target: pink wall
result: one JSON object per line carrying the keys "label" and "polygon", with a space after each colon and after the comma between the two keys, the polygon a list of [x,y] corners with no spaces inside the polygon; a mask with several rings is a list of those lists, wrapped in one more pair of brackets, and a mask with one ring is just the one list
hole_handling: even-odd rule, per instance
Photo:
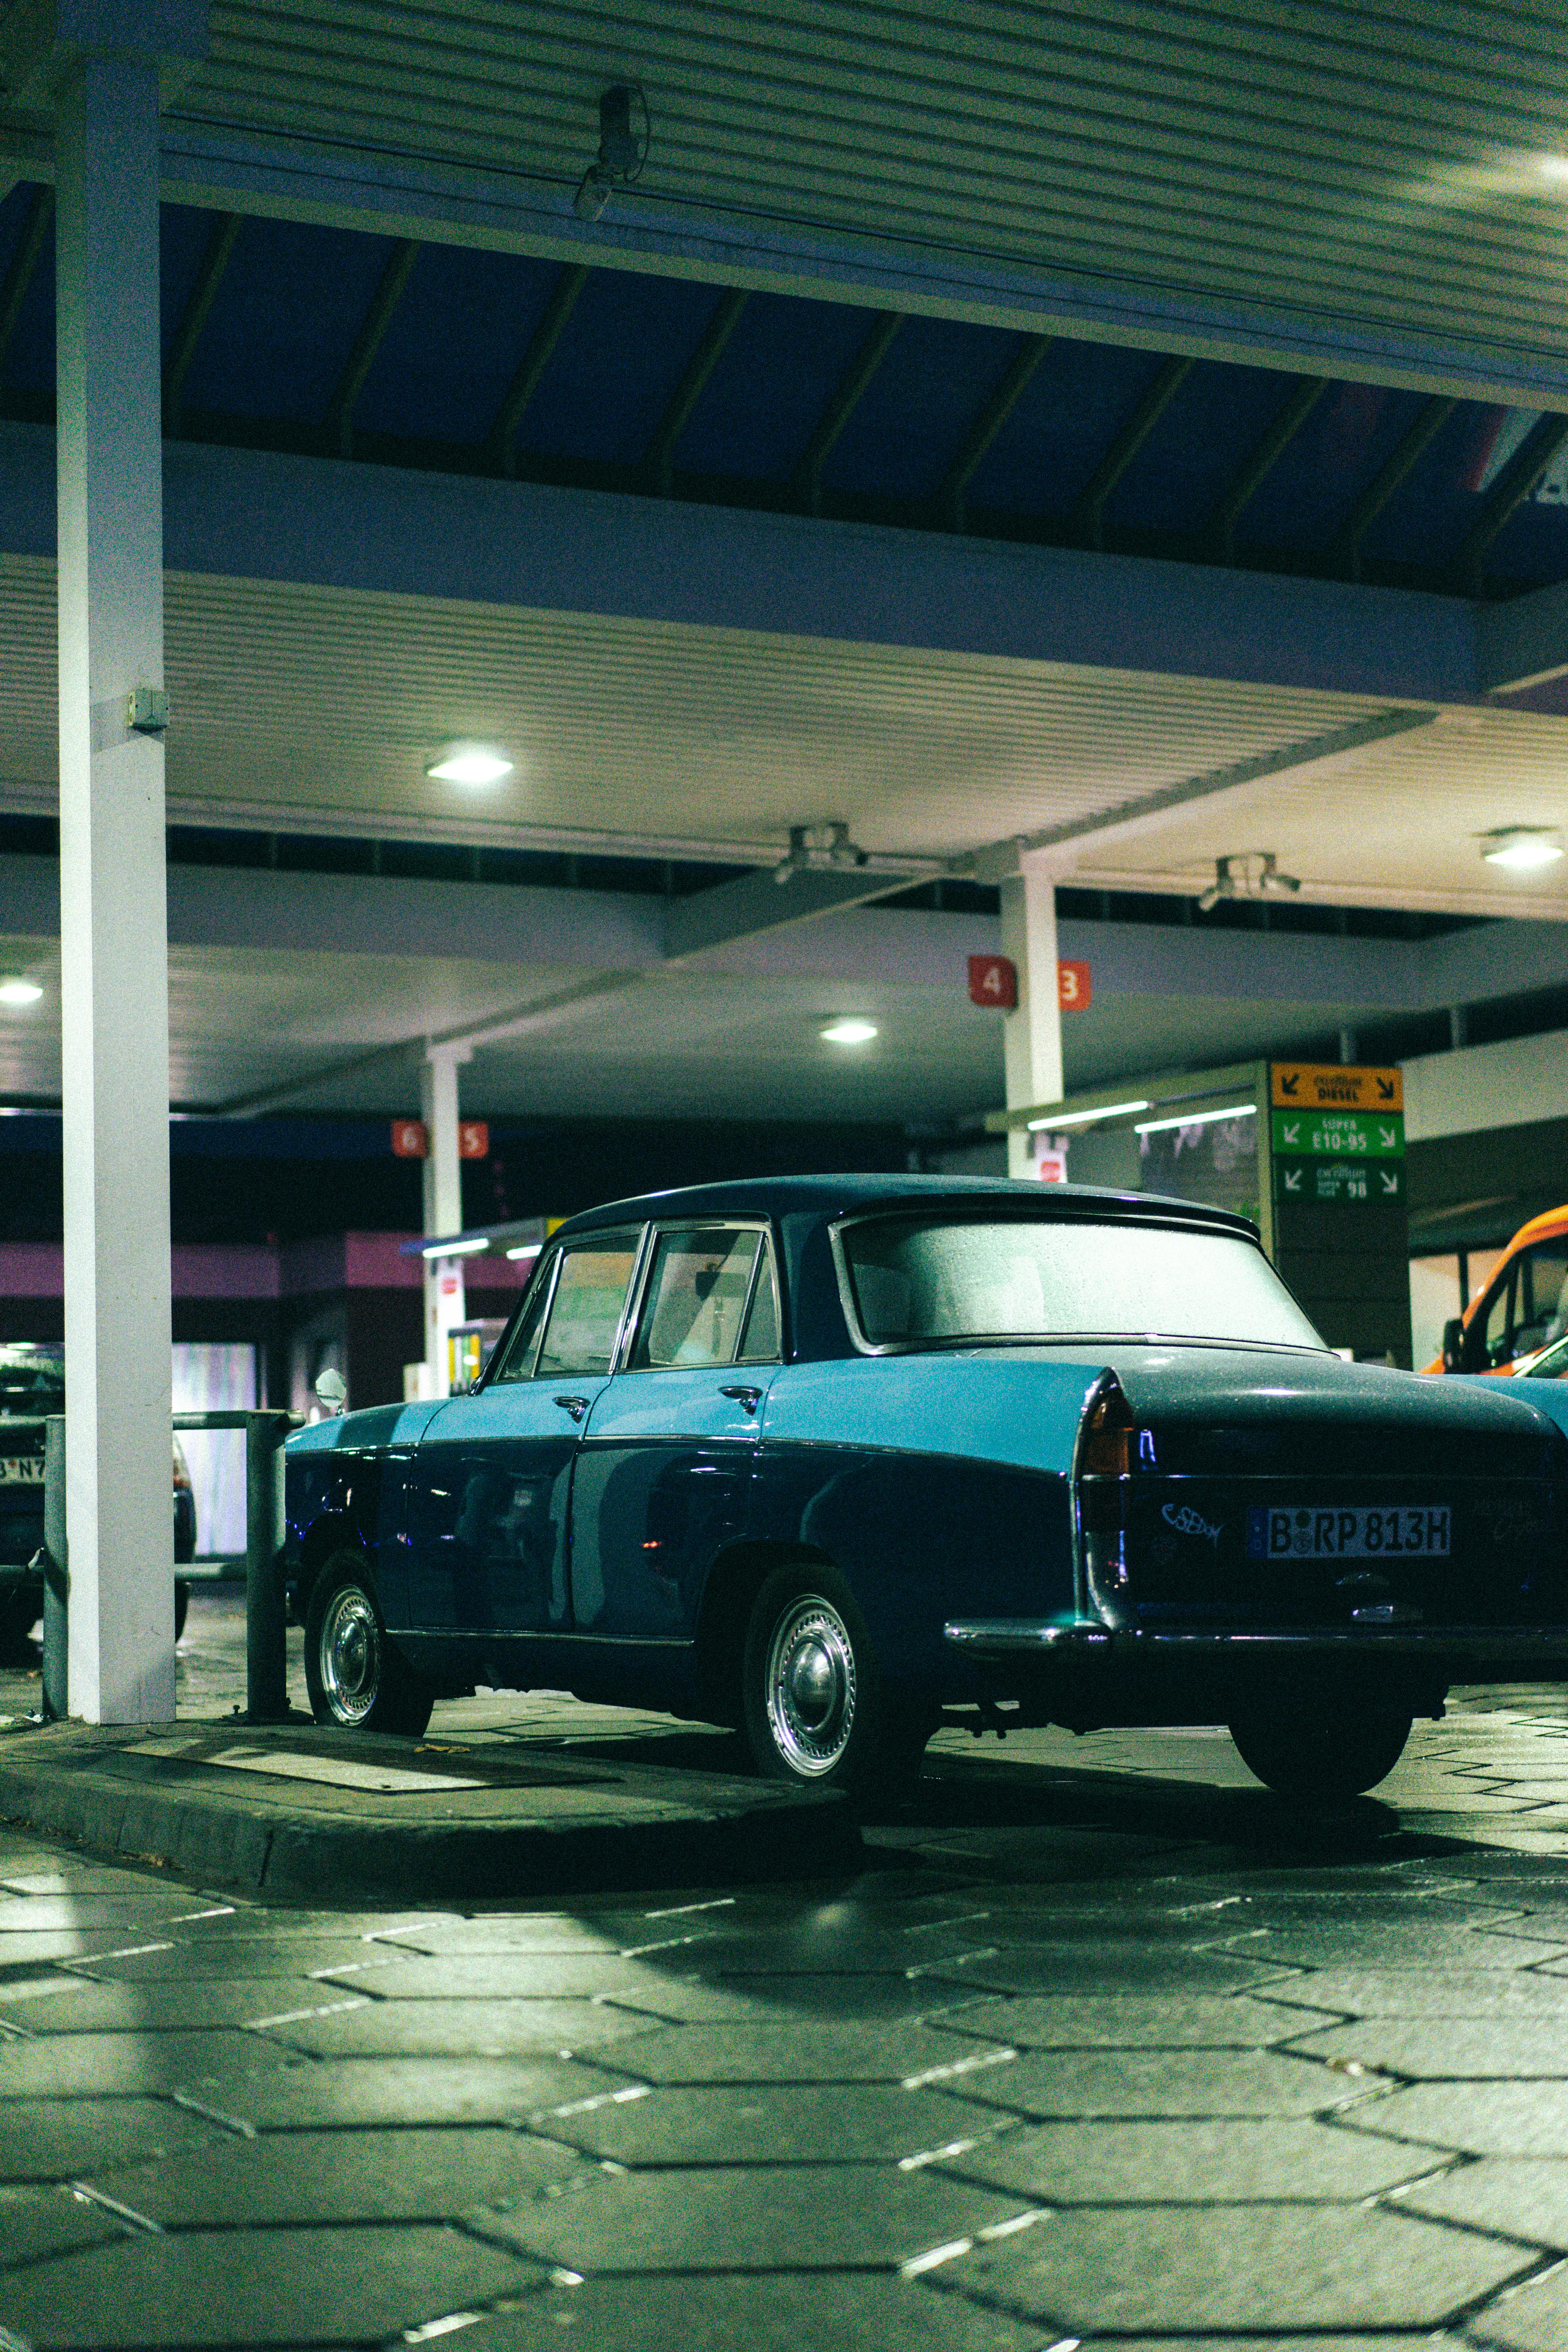
{"label": "pink wall", "polygon": [[[350,1289],[419,1288],[423,1276],[420,1258],[402,1255],[401,1244],[416,1237],[401,1234],[352,1233],[289,1244],[176,1244],[173,1252],[173,1297],[183,1299],[239,1300],[268,1299]],[[63,1250],[55,1243],[0,1243],[0,1298],[60,1298],[63,1295]],[[499,1255],[468,1261],[468,1288],[489,1292],[520,1290],[531,1272],[532,1261],[512,1262]]]}

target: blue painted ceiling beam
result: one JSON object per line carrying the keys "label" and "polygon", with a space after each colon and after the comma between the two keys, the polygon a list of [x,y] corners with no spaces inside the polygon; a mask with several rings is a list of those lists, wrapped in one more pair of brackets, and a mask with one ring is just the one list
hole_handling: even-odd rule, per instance
{"label": "blue painted ceiling beam", "polygon": [[[438,475],[202,445],[165,445],[165,562],[170,570],[1087,667],[1311,688],[1411,702],[1469,702],[1479,692],[1475,608],[1466,600],[1419,592],[995,541],[472,477]],[[55,532],[54,436],[42,427],[0,426],[0,551],[52,556]]]}

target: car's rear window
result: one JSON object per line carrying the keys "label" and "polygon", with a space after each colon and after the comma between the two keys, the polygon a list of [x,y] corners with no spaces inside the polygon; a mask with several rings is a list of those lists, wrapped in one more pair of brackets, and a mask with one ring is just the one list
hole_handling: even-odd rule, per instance
{"label": "car's rear window", "polygon": [[64,1375],[62,1356],[18,1349],[11,1350],[0,1349],[0,1413],[24,1416],[58,1413],[64,1409]]}
{"label": "car's rear window", "polygon": [[1205,1339],[1321,1349],[1324,1344],[1259,1250],[1242,1236],[1153,1223],[1061,1218],[988,1220],[899,1216],[868,1219],[847,1225],[840,1237],[862,1335],[872,1346],[936,1344],[1081,1335]]}

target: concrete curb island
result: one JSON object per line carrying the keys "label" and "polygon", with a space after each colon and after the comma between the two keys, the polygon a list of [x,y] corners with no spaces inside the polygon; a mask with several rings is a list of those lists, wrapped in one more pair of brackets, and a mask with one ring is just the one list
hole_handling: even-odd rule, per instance
{"label": "concrete curb island", "polygon": [[158,1729],[49,1725],[0,1738],[0,1817],[115,1858],[161,1862],[200,1883],[297,1896],[488,1897],[823,1874],[854,1864],[859,1832],[847,1801],[835,1792],[791,1790],[758,1780],[627,1762],[539,1755],[506,1741],[407,1741],[297,1725],[255,1727],[235,1721]]}

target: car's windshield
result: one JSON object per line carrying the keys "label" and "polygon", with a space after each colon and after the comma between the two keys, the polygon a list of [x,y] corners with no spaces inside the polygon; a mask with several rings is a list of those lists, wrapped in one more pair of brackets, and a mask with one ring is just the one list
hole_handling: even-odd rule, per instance
{"label": "car's windshield", "polygon": [[918,1345],[1093,1334],[1205,1339],[1322,1349],[1324,1344],[1259,1250],[1243,1236],[1142,1222],[1055,1217],[1040,1220],[886,1216],[850,1223],[842,1231],[842,1245],[862,1333],[871,1345]]}
{"label": "car's windshield", "polygon": [[56,1413],[63,1409],[64,1392],[63,1356],[25,1348],[0,1349],[0,1414],[26,1415]]}

